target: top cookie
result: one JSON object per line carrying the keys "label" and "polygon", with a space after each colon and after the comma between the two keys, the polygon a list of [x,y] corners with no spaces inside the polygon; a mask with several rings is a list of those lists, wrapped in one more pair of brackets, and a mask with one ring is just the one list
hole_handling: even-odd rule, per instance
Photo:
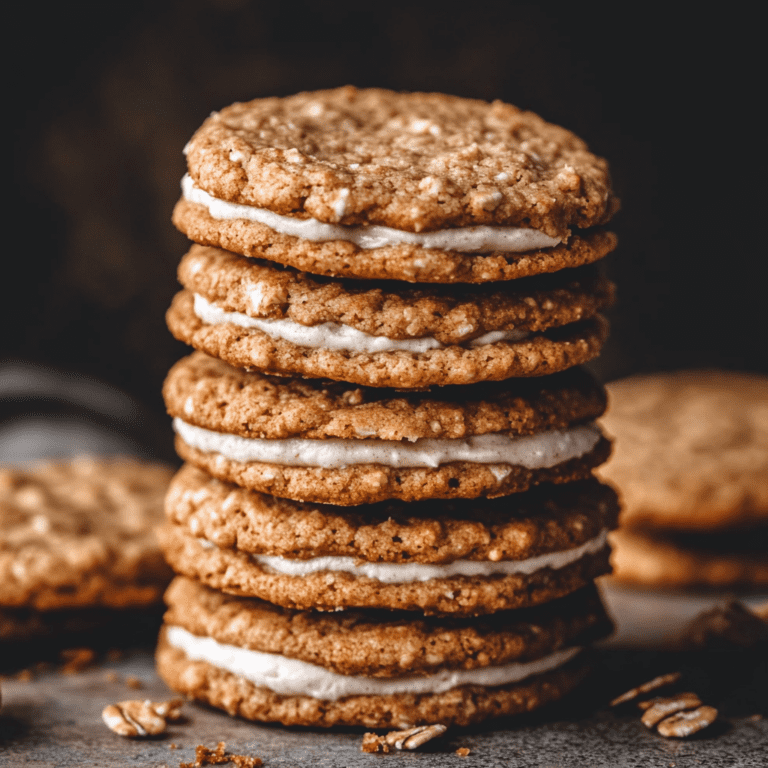
{"label": "top cookie", "polygon": [[414,233],[475,225],[514,225],[538,230],[563,240],[572,226],[583,228],[605,222],[615,208],[606,162],[589,152],[584,142],[569,131],[544,121],[537,115],[498,101],[491,103],[439,94],[397,92],[348,87],[234,104],[210,116],[186,146],[190,176],[201,189],[219,200],[263,208],[279,214],[343,225],[378,224]]}
{"label": "top cookie", "polygon": [[757,375],[719,371],[681,371],[633,377],[608,385],[609,409],[602,421],[606,431],[616,439],[614,457],[598,471],[600,476],[618,487],[624,503],[622,524],[684,530],[702,530],[763,524],[768,520],[768,378]]}
{"label": "top cookie", "polygon": [[345,88],[235,104],[211,116],[186,145],[189,173],[182,181],[182,197],[174,208],[173,223],[194,241],[251,257],[270,260],[315,274],[362,279],[389,279],[425,283],[476,283],[511,280],[595,262],[615,248],[617,238],[598,227],[617,210],[605,161],[591,154],[583,142],[569,132],[513,106],[435,94],[402,94],[384,90]]}
{"label": "top cookie", "polygon": [[124,608],[158,603],[171,575],[160,553],[153,528],[162,521],[163,499],[172,473],[168,467],[125,459],[115,460],[82,457],[68,462],[40,465],[30,469],[0,468],[0,608],[30,607],[39,610],[90,607]]}

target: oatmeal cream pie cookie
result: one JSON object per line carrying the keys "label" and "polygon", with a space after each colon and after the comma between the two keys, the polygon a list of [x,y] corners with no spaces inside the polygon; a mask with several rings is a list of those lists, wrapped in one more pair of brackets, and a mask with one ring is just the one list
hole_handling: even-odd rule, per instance
{"label": "oatmeal cream pie cookie", "polygon": [[167,525],[160,533],[161,545],[173,570],[229,593],[257,597],[288,608],[330,610],[354,607],[399,609],[459,615],[484,614],[546,602],[583,587],[608,570],[607,532],[616,526],[618,511],[617,495],[608,487],[593,480],[539,488],[499,499],[404,502],[397,501],[351,507],[296,502],[250,491],[212,478],[188,464],[173,479],[166,502]]}
{"label": "oatmeal cream pie cookie", "polygon": [[0,468],[0,640],[16,639],[20,632],[44,631],[53,626],[72,629],[81,625],[80,617],[90,626],[111,615],[104,610],[126,611],[158,604],[172,575],[161,554],[155,538],[155,528],[162,520],[163,499],[173,472],[167,467],[128,459],[109,459],[82,457],[66,462],[41,464],[30,468]]}
{"label": "oatmeal cream pie cookie", "polygon": [[613,285],[592,266],[505,284],[503,290],[496,284],[467,288],[344,281],[312,276],[265,262],[252,260],[217,249],[195,245],[180,264],[179,277],[186,290],[177,295],[166,318],[175,337],[233,365],[282,374],[341,380],[368,386],[415,388],[549,374],[585,362],[597,355],[606,337],[607,325],[599,312],[613,301]]}
{"label": "oatmeal cream pie cookie", "polygon": [[615,236],[594,227],[605,223],[618,208],[605,161],[589,152],[584,142],[570,132],[508,104],[432,94],[344,88],[234,104],[210,116],[186,146],[188,170],[173,217],[175,225],[196,242],[288,265],[313,273],[349,277],[445,283],[509,280],[596,261],[615,248]]}
{"label": "oatmeal cream pie cookie", "polygon": [[580,368],[538,379],[519,379],[440,389],[438,393],[402,393],[389,390],[360,388],[346,383],[282,378],[240,370],[198,352],[178,362],[171,370],[164,385],[164,397],[177,434],[176,448],[181,457],[219,479],[285,498],[343,505],[356,505],[394,498],[410,501],[429,498],[494,497],[521,491],[540,482],[568,482],[589,477],[592,469],[606,459],[611,447],[593,422],[605,409],[605,390]]}
{"label": "oatmeal cream pie cookie", "polygon": [[345,612],[325,614],[284,609],[259,600],[228,596],[184,578],[176,578],[165,596],[169,606],[157,653],[157,672],[173,690],[248,719],[318,727],[348,725],[381,728],[403,728],[425,723],[467,725],[489,718],[526,712],[563,696],[583,678],[587,667],[580,649],[612,628],[592,586],[545,606],[471,620],[427,618],[401,612]]}

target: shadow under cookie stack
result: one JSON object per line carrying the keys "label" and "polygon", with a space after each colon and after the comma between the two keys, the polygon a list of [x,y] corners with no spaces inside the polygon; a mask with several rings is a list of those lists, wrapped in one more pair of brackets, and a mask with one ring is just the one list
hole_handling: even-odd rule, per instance
{"label": "shadow under cookie stack", "polygon": [[605,411],[605,390],[580,365],[597,356],[608,332],[600,312],[612,301],[613,289],[594,264],[615,247],[615,237],[601,227],[617,209],[605,163],[570,132],[504,103],[346,88],[232,105],[208,118],[186,147],[188,170],[173,222],[195,242],[178,269],[182,287],[166,317],[173,334],[197,350],[171,369],[163,391],[185,465],[171,483],[161,541],[166,558],[178,575],[165,597],[169,606],[157,653],[158,672],[172,689],[245,718],[295,725],[400,728],[433,723],[462,725],[530,710],[562,697],[582,680],[589,668],[585,645],[611,631],[593,582],[608,569],[607,532],[617,524],[617,496],[591,474],[609,455],[610,445],[593,422]]}

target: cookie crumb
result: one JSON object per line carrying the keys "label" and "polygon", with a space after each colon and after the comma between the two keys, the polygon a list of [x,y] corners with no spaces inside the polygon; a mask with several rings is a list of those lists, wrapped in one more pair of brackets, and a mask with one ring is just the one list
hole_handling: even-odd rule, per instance
{"label": "cookie crumb", "polygon": [[121,678],[119,674],[113,670],[106,671],[104,676],[106,681],[111,683],[115,683],[120,682]]}
{"label": "cookie crumb", "polygon": [[240,755],[229,755],[230,761],[238,768],[257,768],[263,764],[262,758]]}
{"label": "cookie crumb", "polygon": [[171,750],[176,750],[179,748],[178,745],[174,743],[170,743],[167,747]]}
{"label": "cookie crumb", "polygon": [[97,655],[94,650],[89,648],[69,648],[61,651],[60,656],[63,663],[60,670],[64,674],[75,674],[87,668],[93,664]]}
{"label": "cookie crumb", "polygon": [[125,679],[125,685],[130,688],[138,690],[144,688],[142,681],[134,676],[127,676]]}
{"label": "cookie crumb", "polygon": [[616,706],[633,700],[644,694],[662,687],[673,684],[681,679],[682,673],[678,672],[674,672],[663,675],[657,677],[628,691],[612,700],[609,706]]}
{"label": "cookie crumb", "polygon": [[226,742],[218,742],[217,746],[215,750],[208,748],[203,745],[197,745],[195,749],[195,760],[191,763],[180,763],[179,768],[202,768],[200,766],[220,764],[227,761],[224,760]]}
{"label": "cookie crumb", "polygon": [[461,757],[465,757],[469,755],[470,753],[470,749],[466,747],[461,747],[457,749],[456,748],[455,754],[456,754]]}
{"label": "cookie crumb", "polygon": [[226,746],[225,742],[218,742],[216,750],[208,748],[203,745],[197,745],[195,752],[195,761],[192,763],[180,763],[179,768],[200,768],[207,765],[217,765],[231,762],[238,768],[259,768],[263,763],[261,758],[249,756],[232,754],[227,754],[225,751]]}
{"label": "cookie crumb", "polygon": [[15,679],[19,681],[28,682],[34,679],[34,675],[31,669],[23,669],[16,674]]}
{"label": "cookie crumb", "polygon": [[361,751],[368,753],[389,753],[390,749],[385,738],[374,733],[365,733],[362,740]]}

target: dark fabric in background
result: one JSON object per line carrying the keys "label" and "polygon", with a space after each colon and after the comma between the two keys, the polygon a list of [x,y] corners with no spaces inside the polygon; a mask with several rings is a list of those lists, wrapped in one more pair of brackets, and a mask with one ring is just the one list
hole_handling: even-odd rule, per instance
{"label": "dark fabric in background", "polygon": [[237,0],[187,0],[183,2],[118,2],[28,5],[15,9],[16,21],[5,33],[14,64],[6,98],[13,139],[10,210],[6,220],[3,358],[29,360],[95,376],[130,392],[160,424],[164,417],[159,387],[169,366],[186,351],[165,329],[163,315],[176,288],[174,268],[187,246],[169,220],[184,169],[183,145],[208,113],[233,101],[345,84],[436,91],[512,102],[573,130],[609,161],[624,208],[614,222],[622,244],[606,265],[620,287],[611,340],[594,369],[605,381],[639,371],[702,366],[768,372],[764,182],[765,164],[760,26],[755,19],[708,12],[700,5],[686,17],[671,4],[663,14],[648,5],[615,4],[588,12],[582,4],[482,3],[241,2]]}

